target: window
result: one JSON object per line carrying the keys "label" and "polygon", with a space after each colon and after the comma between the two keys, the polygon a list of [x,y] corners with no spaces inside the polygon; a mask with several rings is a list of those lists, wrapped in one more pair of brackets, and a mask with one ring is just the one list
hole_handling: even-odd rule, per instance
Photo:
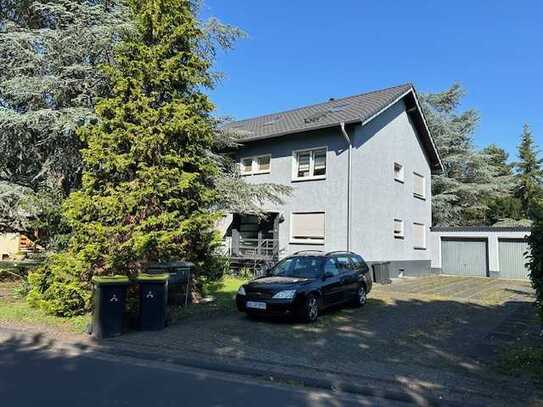
{"label": "window", "polygon": [[257,156],[253,157],[249,157],[241,159],[240,170],[242,175],[249,175],[271,173],[271,155],[267,155]]}
{"label": "window", "polygon": [[398,163],[394,163],[394,178],[395,180],[403,183],[404,181],[404,170],[403,165],[402,165]]}
{"label": "window", "polygon": [[294,161],[293,180],[325,179],[326,173],[326,164],[327,148],[318,148],[320,149],[296,151],[293,153]]}
{"label": "window", "polygon": [[340,271],[337,266],[336,261],[332,258],[328,258],[324,266],[324,271],[325,275],[330,276],[335,276],[339,275]]}
{"label": "window", "polygon": [[291,218],[291,243],[324,244],[325,232],[325,212],[308,212],[306,213],[292,213]]}
{"label": "window", "polygon": [[257,166],[256,171],[258,173],[266,173],[270,172],[271,162],[271,156],[269,155],[264,155],[266,156],[261,156],[256,158],[256,162]]}
{"label": "window", "polygon": [[395,239],[396,238],[403,239],[404,237],[404,225],[403,220],[399,219],[394,219],[394,231],[393,231]]}
{"label": "window", "polygon": [[338,268],[339,268],[341,272],[347,272],[351,271],[353,267],[349,258],[350,257],[344,256],[336,256],[335,258],[337,262]]}
{"label": "window", "polygon": [[425,178],[424,176],[417,173],[414,173],[414,196],[423,199],[425,199]]}
{"label": "window", "polygon": [[252,162],[253,162],[252,158],[246,158],[241,160],[241,174],[245,175],[247,174],[251,174],[252,172]]}
{"label": "window", "polygon": [[415,223],[413,224],[413,228],[414,248],[417,249],[426,249],[426,234],[425,225],[420,223]]}

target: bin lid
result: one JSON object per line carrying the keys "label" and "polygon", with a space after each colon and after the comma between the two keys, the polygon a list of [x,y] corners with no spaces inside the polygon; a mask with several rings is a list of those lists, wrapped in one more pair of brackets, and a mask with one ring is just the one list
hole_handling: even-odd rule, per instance
{"label": "bin lid", "polygon": [[189,262],[183,261],[173,261],[169,262],[164,262],[150,263],[147,268],[149,269],[174,268],[191,268],[195,265],[194,264]]}
{"label": "bin lid", "polygon": [[129,284],[130,282],[129,278],[127,276],[119,275],[116,275],[112,276],[94,276],[91,281],[95,284],[100,285],[111,285],[118,284],[122,285],[125,284]]}
{"label": "bin lid", "polygon": [[151,274],[141,273],[136,277],[136,281],[141,282],[149,281],[150,282],[161,282],[169,280],[170,276],[171,275],[167,273],[157,274]]}

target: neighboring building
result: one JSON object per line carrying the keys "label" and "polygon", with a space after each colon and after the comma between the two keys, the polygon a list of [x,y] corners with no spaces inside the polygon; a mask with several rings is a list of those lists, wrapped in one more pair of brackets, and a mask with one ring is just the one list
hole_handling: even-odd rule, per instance
{"label": "neighboring building", "polygon": [[267,206],[268,218],[260,221],[254,217],[234,214],[228,219],[226,237],[233,257],[254,259],[284,256],[301,250],[314,249],[327,251],[350,250],[361,254],[369,263],[391,261],[391,276],[430,273],[429,233],[431,224],[431,175],[442,171],[442,165],[412,85],[406,85],[330,101],[320,104],[232,123],[228,128],[242,135],[242,146],[237,153],[241,172],[248,182],[285,184],[293,187],[293,193],[281,207]]}
{"label": "neighboring building", "polygon": [[27,253],[38,250],[39,248],[35,246],[31,240],[26,236],[26,235],[19,233],[5,233],[0,235],[0,260],[8,260],[10,261],[15,260],[20,257],[24,257]]}

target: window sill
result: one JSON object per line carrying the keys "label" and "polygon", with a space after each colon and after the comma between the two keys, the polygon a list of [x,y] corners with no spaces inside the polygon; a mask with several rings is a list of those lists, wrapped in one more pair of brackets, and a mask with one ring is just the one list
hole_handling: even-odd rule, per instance
{"label": "window sill", "polygon": [[414,248],[413,246],[414,250],[427,250],[427,248],[425,247],[420,247],[414,246]]}
{"label": "window sill", "polygon": [[326,176],[313,176],[309,177],[297,178],[292,178],[292,182],[301,182],[308,181],[321,180],[325,180],[326,178]]}
{"label": "window sill", "polygon": [[271,174],[271,171],[265,171],[261,172],[256,172],[240,174],[242,176],[251,176],[258,175]]}
{"label": "window sill", "polygon": [[291,239],[289,242],[289,244],[301,245],[317,245],[322,246],[324,245],[324,241],[316,241],[307,240]]}
{"label": "window sill", "polygon": [[426,201],[426,197],[424,196],[419,195],[417,194],[413,194],[413,197],[423,201]]}

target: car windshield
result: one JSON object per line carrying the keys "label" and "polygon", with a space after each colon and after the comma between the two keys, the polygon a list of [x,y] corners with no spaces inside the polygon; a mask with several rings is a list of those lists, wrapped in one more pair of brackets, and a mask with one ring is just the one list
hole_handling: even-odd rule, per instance
{"label": "car windshield", "polygon": [[325,257],[313,256],[301,256],[299,257],[290,257],[283,260],[276,264],[268,273],[274,276],[283,276],[303,278],[317,278],[321,276]]}

